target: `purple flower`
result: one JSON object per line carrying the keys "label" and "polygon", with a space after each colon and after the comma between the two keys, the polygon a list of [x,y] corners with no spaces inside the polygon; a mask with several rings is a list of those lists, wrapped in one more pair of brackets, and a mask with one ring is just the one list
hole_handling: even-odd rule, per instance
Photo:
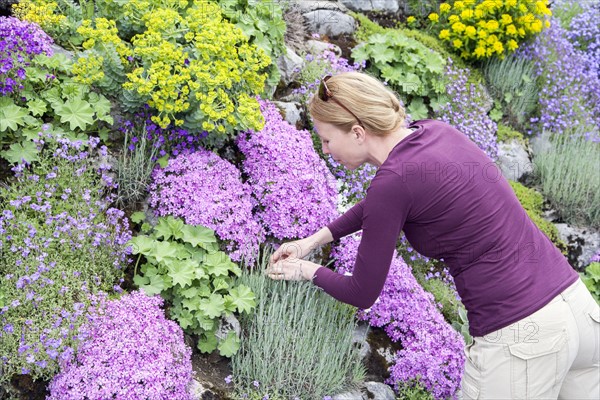
{"label": "purple flower", "polygon": [[232,381],[232,375],[228,375],[228,376],[224,378],[225,382],[228,384],[230,384]]}
{"label": "purple flower", "polygon": [[260,384],[257,380],[255,380],[254,379],[253,384],[256,388],[259,388]]}

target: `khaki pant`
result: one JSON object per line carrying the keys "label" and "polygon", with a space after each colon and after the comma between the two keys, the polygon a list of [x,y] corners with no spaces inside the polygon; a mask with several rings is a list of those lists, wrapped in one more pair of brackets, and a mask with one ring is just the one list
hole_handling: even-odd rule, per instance
{"label": "khaki pant", "polygon": [[600,399],[600,308],[580,279],[541,309],[527,317],[509,326],[482,337],[474,337],[474,343],[465,348],[466,360],[461,390],[463,399]]}

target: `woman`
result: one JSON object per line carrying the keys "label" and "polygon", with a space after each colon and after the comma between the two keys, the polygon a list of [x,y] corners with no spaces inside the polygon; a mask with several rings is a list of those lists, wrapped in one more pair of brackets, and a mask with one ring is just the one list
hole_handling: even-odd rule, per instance
{"label": "woman", "polygon": [[[365,198],[340,217],[309,237],[282,245],[273,255],[266,273],[273,279],[308,279],[336,299],[363,309],[372,306],[382,290],[399,235],[403,230],[412,247],[425,256],[444,260],[454,278],[457,289],[467,310],[474,344],[465,349],[467,359],[462,385],[464,398],[536,398],[599,399],[600,309],[564,256],[528,217],[511,188],[491,159],[463,134],[447,124],[432,120],[416,121],[405,127],[405,113],[397,97],[379,81],[365,74],[352,72],[324,79],[308,106],[324,152],[351,170],[367,162],[378,167]],[[362,229],[362,236],[352,276],[344,276],[302,259],[314,248]]]}

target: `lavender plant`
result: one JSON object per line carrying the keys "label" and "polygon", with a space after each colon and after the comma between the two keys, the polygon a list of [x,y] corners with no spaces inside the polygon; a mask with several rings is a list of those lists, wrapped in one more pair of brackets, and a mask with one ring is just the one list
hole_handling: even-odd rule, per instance
{"label": "lavender plant", "polygon": [[209,151],[202,149],[194,153],[182,154],[169,160],[166,168],[156,168],[153,174],[149,202],[159,216],[169,215],[182,218],[186,224],[206,226],[214,230],[218,237],[225,242],[225,246],[232,260],[239,261],[243,258],[250,263],[253,261],[259,245],[265,238],[264,230],[252,215],[253,202],[251,198],[252,188],[247,184],[241,182],[240,171],[232,164]]}
{"label": "lavender plant", "polygon": [[89,302],[86,295],[102,290],[118,291],[123,268],[127,265],[129,249],[126,245],[131,236],[122,211],[109,207],[114,198],[106,193],[114,188],[108,165],[97,161],[96,152],[101,156],[106,154],[106,147],[97,148],[98,139],[90,139],[86,146],[83,142],[71,142],[47,131],[36,142],[40,149],[40,160],[30,165],[20,164],[14,168],[16,179],[11,185],[0,187],[0,290],[4,303],[0,310],[0,359],[3,372],[0,381],[6,381],[14,374],[30,374],[34,378],[50,378],[57,372],[59,363],[71,360],[80,338],[78,330]]}
{"label": "lavender plant", "polygon": [[21,83],[26,77],[26,69],[35,55],[42,54],[49,56],[53,53],[51,47],[53,40],[36,24],[10,17],[0,17],[0,95],[4,96],[19,92],[24,87]]}
{"label": "lavender plant", "polygon": [[191,351],[185,344],[182,330],[177,324],[166,319],[163,311],[160,307],[164,302],[159,296],[149,297],[140,292],[134,292],[110,301],[104,293],[93,298],[86,323],[81,326],[80,335],[83,338],[74,360],[62,364],[60,373],[53,378],[48,387],[50,393],[47,400],[60,400],[111,399],[139,399],[192,400],[188,388],[193,375],[191,359]]}
{"label": "lavender plant", "polygon": [[[256,217],[263,225],[267,234],[279,239],[305,237],[313,233],[337,216],[336,206],[337,194],[335,179],[328,169],[325,163],[314,150],[310,135],[306,130],[299,131],[283,119],[275,105],[265,100],[259,102],[266,126],[259,132],[249,131],[238,136],[237,145],[244,156],[243,171],[249,177],[246,183],[250,186],[257,205]],[[292,154],[294,161],[289,161]]]}
{"label": "lavender plant", "polygon": [[452,125],[469,137],[482,150],[492,159],[496,159],[498,150],[495,135],[497,128],[496,123],[488,116],[488,112],[491,107],[492,101],[482,85],[468,82],[469,73],[468,69],[461,69],[454,66],[452,59],[448,59],[445,71],[445,76],[449,83],[446,86],[446,93],[450,100],[435,113],[435,117]]}
{"label": "lavender plant", "polygon": [[[359,310],[358,315],[359,319],[368,321],[370,325],[383,328],[393,342],[400,341],[404,348],[395,354],[395,363],[390,368],[390,377],[385,382],[395,386],[398,392],[409,382],[418,380],[422,386],[432,393],[436,399],[443,399],[454,396],[460,384],[464,365],[463,338],[444,319],[437,309],[431,294],[425,292],[415,279],[409,266],[396,254],[393,259],[387,279],[381,294],[373,306],[367,310]],[[359,240],[357,236],[348,236],[340,241],[339,245],[332,249],[332,256],[335,261],[334,265],[338,273],[351,274],[358,250]]]}

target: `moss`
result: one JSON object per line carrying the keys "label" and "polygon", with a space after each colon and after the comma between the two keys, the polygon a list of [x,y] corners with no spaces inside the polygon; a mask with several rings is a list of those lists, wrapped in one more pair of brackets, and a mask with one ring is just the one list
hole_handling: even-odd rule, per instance
{"label": "moss", "polygon": [[510,141],[514,139],[518,140],[521,144],[526,144],[526,140],[524,136],[521,132],[517,131],[506,125],[499,122],[497,132],[497,142],[506,142]]}
{"label": "moss", "polygon": [[354,38],[358,43],[367,41],[370,36],[374,34],[380,33],[384,33],[391,28],[385,28],[381,26],[375,22],[370,20],[367,16],[361,13],[351,12],[348,14],[353,17],[357,21],[359,25],[358,29],[354,32]]}
{"label": "moss", "polygon": [[510,184],[518,199],[528,215],[540,230],[559,248],[564,255],[567,251],[567,246],[560,238],[556,226],[542,217],[542,212],[543,198],[541,194],[534,190],[526,187],[517,182],[509,181]]}

